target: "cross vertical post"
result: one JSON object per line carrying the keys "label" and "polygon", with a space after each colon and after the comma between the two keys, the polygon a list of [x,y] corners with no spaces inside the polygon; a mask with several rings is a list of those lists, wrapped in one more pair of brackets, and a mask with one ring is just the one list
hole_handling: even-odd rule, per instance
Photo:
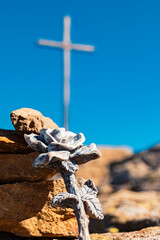
{"label": "cross vertical post", "polygon": [[[63,42],[66,47],[65,49],[64,47],[64,91],[64,126],[67,131],[69,128],[69,112],[70,94],[70,33],[71,21],[70,17],[65,17],[64,20],[64,27]],[[67,47],[68,45],[68,49]]]}
{"label": "cross vertical post", "polygon": [[64,126],[67,131],[69,128],[69,113],[70,93],[70,54],[71,50],[76,50],[81,51],[92,52],[94,51],[94,47],[90,45],[76,44],[72,43],[70,37],[71,22],[71,18],[69,16],[65,16],[64,18],[64,22],[63,41],[61,42],[49,40],[41,39],[38,40],[38,44],[40,45],[52,47],[55,47],[63,49],[64,59],[64,90],[63,88],[64,96]]}

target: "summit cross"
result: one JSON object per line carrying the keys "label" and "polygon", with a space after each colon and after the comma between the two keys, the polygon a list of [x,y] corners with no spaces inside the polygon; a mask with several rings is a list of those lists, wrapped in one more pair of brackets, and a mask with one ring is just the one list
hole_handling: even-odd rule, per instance
{"label": "summit cross", "polygon": [[57,41],[41,39],[38,40],[38,44],[41,45],[46,46],[59,48],[63,49],[64,57],[64,126],[67,131],[69,127],[68,113],[69,113],[70,93],[70,54],[71,50],[76,50],[80,51],[93,52],[94,50],[94,46],[88,45],[79,44],[75,44],[71,42],[70,34],[71,24],[71,19],[69,16],[65,16],[64,19],[64,20],[63,41]]}

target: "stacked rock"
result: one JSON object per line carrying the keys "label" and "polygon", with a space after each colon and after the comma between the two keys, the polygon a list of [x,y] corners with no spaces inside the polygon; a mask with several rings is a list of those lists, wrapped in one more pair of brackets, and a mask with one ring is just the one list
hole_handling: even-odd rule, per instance
{"label": "stacked rock", "polygon": [[[39,155],[32,151],[27,145],[23,137],[24,133],[38,133],[43,128],[47,128],[54,129],[58,127],[52,120],[43,116],[40,112],[30,109],[24,108],[11,112],[11,120],[16,130],[17,131],[0,130],[0,184],[0,231],[3,231],[12,233],[22,237],[78,237],[78,229],[76,219],[72,209],[51,208],[50,203],[54,196],[66,190],[62,179],[59,180],[47,181],[58,172],[55,170],[35,168],[32,166],[34,159]],[[83,181],[79,181],[80,187]]]}

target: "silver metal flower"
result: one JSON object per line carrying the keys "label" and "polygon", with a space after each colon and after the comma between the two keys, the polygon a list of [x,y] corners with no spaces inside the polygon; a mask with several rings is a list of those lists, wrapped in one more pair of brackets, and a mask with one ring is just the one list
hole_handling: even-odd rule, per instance
{"label": "silver metal flower", "polygon": [[46,168],[55,168],[59,170],[64,181],[66,188],[67,192],[63,192],[55,196],[54,197],[51,205],[54,207],[58,206],[63,207],[69,207],[73,208],[76,216],[79,228],[79,240],[90,240],[88,228],[88,219],[86,214],[93,218],[103,219],[103,215],[101,206],[97,197],[97,189],[94,184],[92,180],[88,180],[85,182],[83,187],[79,189],[74,173],[78,170],[78,165],[83,164],[91,160],[99,158],[101,155],[100,151],[97,149],[95,144],[93,143],[88,146],[83,146],[83,142],[85,141],[85,137],[82,133],[76,134],[72,132],[64,130],[66,128],[60,128],[55,130],[47,129],[42,129],[39,135],[33,133],[28,135],[26,133],[24,136],[26,141],[31,148],[36,151],[40,153],[38,157],[34,160],[33,166],[37,167]]}
{"label": "silver metal flower", "polygon": [[76,134],[72,132],[64,130],[66,129],[64,128],[53,129],[42,129],[39,135],[33,133],[28,135],[26,133],[24,136],[26,141],[31,148],[35,151],[41,153],[34,161],[33,166],[35,167],[48,168],[52,169],[57,168],[61,171],[67,171],[73,173],[78,170],[78,165],[83,164],[91,160],[99,158],[101,155],[100,151],[97,149],[95,144],[93,143],[88,146],[83,146],[83,142],[85,141],[85,137],[82,133]]}

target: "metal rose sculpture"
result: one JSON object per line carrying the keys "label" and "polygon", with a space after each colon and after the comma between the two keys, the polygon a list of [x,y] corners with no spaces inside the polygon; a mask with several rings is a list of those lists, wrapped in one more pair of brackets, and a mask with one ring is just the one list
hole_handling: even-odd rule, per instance
{"label": "metal rose sculpture", "polygon": [[59,128],[54,130],[48,129],[42,129],[39,135],[32,133],[28,135],[26,133],[24,136],[26,141],[31,148],[40,154],[34,161],[33,166],[42,168],[57,169],[59,170],[64,180],[66,186],[67,192],[63,192],[55,196],[52,201],[52,206],[68,207],[73,208],[77,219],[79,231],[79,240],[90,240],[88,225],[89,222],[87,216],[88,215],[93,218],[103,219],[102,209],[97,196],[97,189],[94,184],[92,180],[87,180],[84,184],[84,186],[79,189],[74,173],[78,170],[78,165],[83,164],[91,160],[99,158],[101,154],[94,143],[93,143],[88,146],[83,146],[83,142],[85,141],[85,137],[82,133],[76,134],[72,132],[64,130],[66,128]]}

